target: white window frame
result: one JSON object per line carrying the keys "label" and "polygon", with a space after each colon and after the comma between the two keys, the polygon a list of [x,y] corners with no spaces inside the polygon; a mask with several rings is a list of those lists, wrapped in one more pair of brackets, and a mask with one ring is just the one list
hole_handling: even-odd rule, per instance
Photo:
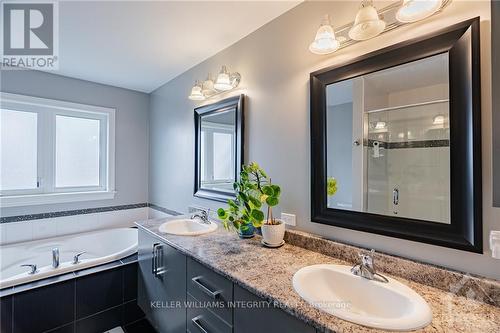
{"label": "white window frame", "polygon": [[204,174],[205,181],[202,182],[202,185],[204,185],[231,184],[234,182],[236,175],[229,179],[220,179],[216,180],[213,178],[207,181],[208,175],[213,175],[213,141],[214,133],[219,133],[230,134],[232,137],[231,154],[231,158],[234,159],[236,146],[236,136],[234,132],[234,125],[223,124],[205,121],[203,121],[201,126],[201,130],[204,136],[205,135],[203,151],[204,151],[206,155],[209,151],[211,156],[210,159],[211,163],[205,164],[205,170],[201,170]]}
{"label": "white window frame", "polygon": [[[38,188],[29,190],[17,190],[1,191],[0,196],[0,207],[9,207],[95,200],[113,199],[116,193],[115,188],[115,109],[110,108],[69,102],[8,93],[0,92],[0,107],[5,109],[37,113],[38,128],[37,133],[37,160]],[[55,129],[57,115],[73,117],[95,119],[100,121],[100,151],[99,186],[79,187],[55,187],[56,129]]]}

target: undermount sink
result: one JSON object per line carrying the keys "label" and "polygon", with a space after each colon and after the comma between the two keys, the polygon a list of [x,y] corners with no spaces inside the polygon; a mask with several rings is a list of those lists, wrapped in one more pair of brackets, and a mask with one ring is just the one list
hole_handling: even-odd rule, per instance
{"label": "undermount sink", "polygon": [[213,222],[205,223],[199,218],[190,219],[185,218],[181,219],[170,220],[160,225],[159,230],[160,232],[168,234],[190,236],[194,236],[209,233],[215,231],[217,228],[217,224]]}
{"label": "undermount sink", "polygon": [[405,285],[389,277],[387,283],[377,280],[371,280],[352,274],[349,267],[344,265],[322,264],[305,267],[296,272],[293,277],[293,286],[295,290],[302,298],[313,306],[319,309],[342,319],[364,326],[387,330],[409,331],[419,329],[428,325],[432,319],[432,311],[424,299],[414,291]]}

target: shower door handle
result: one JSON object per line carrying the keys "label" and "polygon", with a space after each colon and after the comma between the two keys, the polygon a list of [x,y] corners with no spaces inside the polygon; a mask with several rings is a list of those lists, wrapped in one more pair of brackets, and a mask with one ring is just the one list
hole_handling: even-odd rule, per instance
{"label": "shower door handle", "polygon": [[398,188],[394,188],[393,191],[393,203],[394,205],[398,205],[399,203],[399,190]]}

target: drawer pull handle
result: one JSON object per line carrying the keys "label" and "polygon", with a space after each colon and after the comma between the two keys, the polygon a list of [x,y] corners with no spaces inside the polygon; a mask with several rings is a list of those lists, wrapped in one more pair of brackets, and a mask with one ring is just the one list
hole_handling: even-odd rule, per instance
{"label": "drawer pull handle", "polygon": [[212,291],[199,281],[201,280],[202,276],[198,276],[193,278],[192,279],[193,283],[200,289],[208,295],[214,299],[217,299],[222,292],[221,290]]}
{"label": "drawer pull handle", "polygon": [[166,273],[166,271],[167,271],[163,265],[163,250],[162,252],[163,246],[159,243],[155,243],[153,246],[152,267],[152,272],[155,277],[158,278],[162,275]]}
{"label": "drawer pull handle", "polygon": [[194,325],[203,333],[209,333],[202,325],[200,322],[200,320],[202,316],[201,315],[191,319]]}

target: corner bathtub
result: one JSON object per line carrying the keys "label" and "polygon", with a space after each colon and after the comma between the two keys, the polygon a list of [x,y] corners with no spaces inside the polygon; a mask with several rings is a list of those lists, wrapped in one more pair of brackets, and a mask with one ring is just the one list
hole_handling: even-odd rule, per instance
{"label": "corner bathtub", "polygon": [[[0,289],[50,277],[114,261],[136,253],[138,245],[138,234],[137,229],[129,228],[117,228],[63,236],[2,246],[0,246]],[[58,268],[52,268],[52,251],[55,247],[59,249],[60,264]],[[24,264],[36,264],[38,272],[34,274],[28,274],[30,267],[19,267]],[[80,256],[80,263],[72,264],[74,255],[83,251],[87,252]]]}

